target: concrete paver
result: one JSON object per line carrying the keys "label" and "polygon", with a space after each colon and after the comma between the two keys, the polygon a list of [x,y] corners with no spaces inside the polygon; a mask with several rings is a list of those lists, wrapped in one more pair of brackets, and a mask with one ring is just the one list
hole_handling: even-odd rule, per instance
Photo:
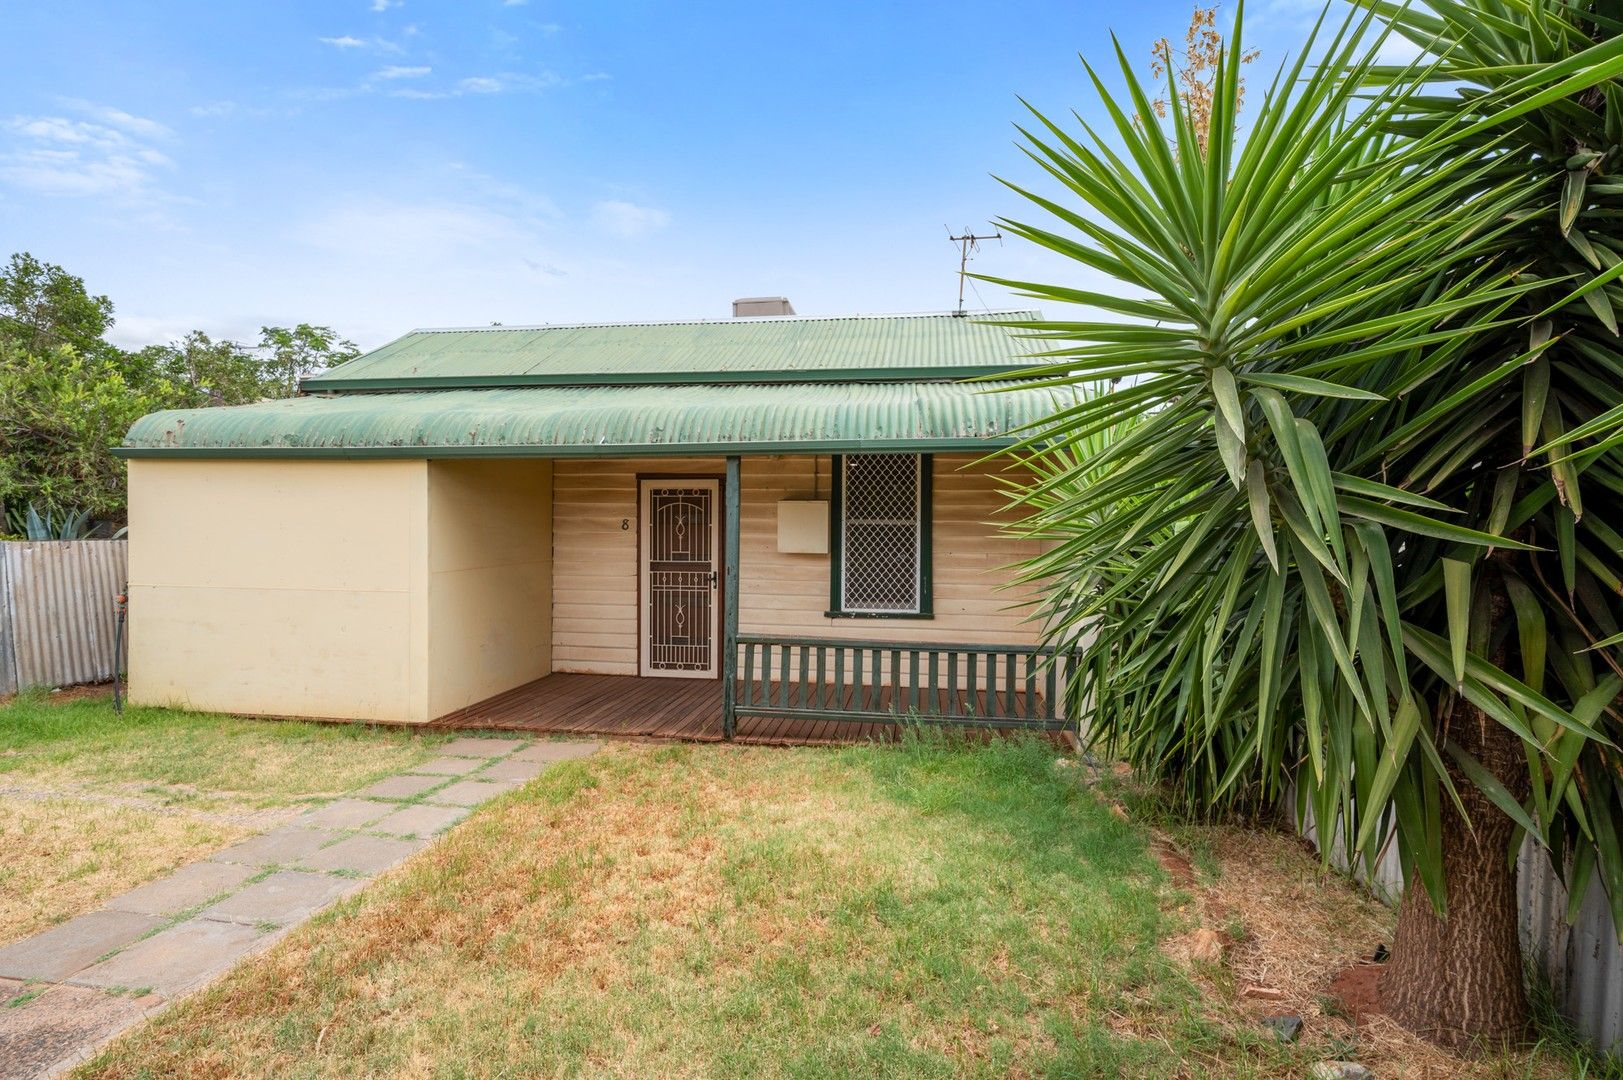
{"label": "concrete paver", "polygon": [[206,861],[188,865],[164,877],[113,899],[106,906],[112,910],[152,915],[173,916],[205,903],[224,893],[233,890],[258,871],[253,867],[245,864]]}
{"label": "concrete paver", "polygon": [[370,826],[371,831],[403,836],[415,836],[428,837],[440,832],[464,818],[469,812],[469,808],[418,804],[402,808]]}
{"label": "concrete paver", "polygon": [[595,742],[565,741],[537,742],[511,756],[511,761],[537,762],[549,763],[574,759],[588,756],[600,749],[600,744]]}
{"label": "concrete paver", "polygon": [[462,737],[453,740],[439,748],[441,753],[448,756],[475,757],[493,758],[503,756],[524,745],[524,740],[520,739]]}
{"label": "concrete paver", "polygon": [[303,859],[300,865],[310,869],[326,871],[349,871],[370,876],[394,866],[425,845],[423,841],[398,839],[368,835],[356,835]]}
{"label": "concrete paver", "polygon": [[409,771],[414,774],[428,774],[446,776],[462,776],[483,764],[479,759],[467,757],[451,757],[447,756],[434,759],[414,767]]}
{"label": "concrete paver", "polygon": [[385,804],[371,800],[346,798],[339,799],[305,813],[297,819],[297,823],[304,826],[328,829],[350,829],[365,826],[390,812],[392,808]]}
{"label": "concrete paver", "polygon": [[254,926],[197,917],[177,924],[122,951],[115,956],[76,974],[71,981],[76,985],[112,988],[149,989],[170,998],[205,982],[231,967],[243,956],[266,939],[266,933]]}
{"label": "concrete paver", "polygon": [[404,800],[412,798],[444,782],[446,777],[403,774],[389,777],[355,793],[358,797],[366,798],[396,800]]}
{"label": "concrete paver", "polygon": [[145,914],[104,910],[87,913],[0,950],[0,975],[13,978],[58,981],[94,962],[107,953],[130,944],[163,924],[163,918]]}
{"label": "concrete paver", "polygon": [[226,848],[209,857],[211,861],[236,863],[260,867],[290,863],[316,850],[333,839],[331,833],[294,825],[283,826]]}
{"label": "concrete paver", "polygon": [[250,924],[269,923],[287,925],[302,920],[354,887],[355,881],[327,874],[298,871],[279,871],[198,912],[198,917]]}
{"label": "concrete paver", "polygon": [[494,764],[477,774],[473,779],[503,781],[526,782],[533,779],[547,769],[551,763],[532,761],[520,761],[508,759]]}
{"label": "concrete paver", "polygon": [[427,801],[443,805],[466,807],[475,806],[510,790],[517,785],[511,782],[491,782],[476,780],[466,780],[458,782],[428,796]]}

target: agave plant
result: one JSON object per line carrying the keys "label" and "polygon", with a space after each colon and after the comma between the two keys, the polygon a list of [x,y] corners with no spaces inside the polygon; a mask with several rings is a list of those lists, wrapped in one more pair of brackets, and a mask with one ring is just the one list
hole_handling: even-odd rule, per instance
{"label": "agave plant", "polygon": [[48,507],[43,514],[31,502],[22,513],[13,513],[11,520],[12,531],[30,541],[69,540],[82,539],[89,535],[93,524],[91,512],[87,510],[64,510],[59,518],[56,511]]}
{"label": "agave plant", "polygon": [[[1237,132],[1241,17],[1217,66],[1208,131],[1197,131],[1170,83],[1164,120],[1118,47],[1119,93],[1088,67],[1109,132],[1033,114],[1024,149],[1064,193],[1054,198],[1010,184],[1047,216],[1039,223],[1002,220],[1009,232],[1073,259],[1114,284],[1105,290],[1001,280],[1028,297],[1100,310],[1071,321],[1021,324],[1043,351],[1034,374],[1056,385],[1121,380],[1059,413],[1012,452],[1035,462],[1026,530],[1052,542],[1027,570],[1048,583],[1050,635],[1084,652],[1091,735],[1177,787],[1193,807],[1275,804],[1292,783],[1321,829],[1367,863],[1395,842],[1410,883],[1384,988],[1388,1007],[1408,1024],[1450,1044],[1517,1033],[1526,1020],[1511,860],[1524,834],[1550,849],[1578,899],[1597,867],[1623,926],[1623,715],[1619,711],[1623,495],[1623,361],[1609,299],[1623,268],[1613,185],[1623,43],[1615,28],[1562,3],[1468,0],[1419,13],[1383,5],[1316,32],[1267,89],[1242,138]],[[1389,23],[1427,50],[1417,63],[1396,69],[1375,61]],[[1131,415],[1141,419],[1127,436],[1095,449],[1087,442]]]}

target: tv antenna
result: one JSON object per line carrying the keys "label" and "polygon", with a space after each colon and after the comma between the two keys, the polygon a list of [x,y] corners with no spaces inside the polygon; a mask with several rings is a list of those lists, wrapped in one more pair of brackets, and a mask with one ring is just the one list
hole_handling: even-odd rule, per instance
{"label": "tv antenna", "polygon": [[964,292],[967,276],[967,263],[978,250],[980,241],[996,239],[1001,245],[1002,239],[1000,230],[988,235],[976,235],[967,225],[959,236],[951,234],[950,227],[946,227],[949,234],[949,240],[960,246],[960,261],[958,303],[957,308],[953,313],[957,318],[966,316]]}

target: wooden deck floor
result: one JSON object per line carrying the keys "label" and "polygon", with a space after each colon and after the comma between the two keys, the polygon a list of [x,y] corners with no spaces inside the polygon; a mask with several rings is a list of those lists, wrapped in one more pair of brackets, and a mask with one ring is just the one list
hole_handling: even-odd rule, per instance
{"label": "wooden deck floor", "polygon": [[[534,681],[438,719],[429,726],[446,728],[516,730],[528,732],[652,738],[710,742],[722,741],[720,684],[714,680],[683,679],[558,673]],[[894,738],[901,729],[895,724],[839,722],[793,718],[739,718],[736,743],[775,745],[827,745]]]}

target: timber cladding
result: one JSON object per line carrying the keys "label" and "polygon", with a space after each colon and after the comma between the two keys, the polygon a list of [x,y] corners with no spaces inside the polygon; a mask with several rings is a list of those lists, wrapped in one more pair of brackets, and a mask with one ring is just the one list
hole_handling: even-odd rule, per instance
{"label": "timber cladding", "polygon": [[[1004,502],[992,467],[975,465],[973,456],[936,454],[933,458],[932,544],[934,617],[899,620],[828,617],[830,556],[777,552],[777,503],[784,499],[829,498],[832,461],[826,456],[745,457],[741,464],[740,633],[948,642],[1037,645],[1041,634],[1018,605],[1023,594],[1003,589],[1015,576],[1005,566],[1036,553],[1036,543],[1001,535],[996,526]],[[638,662],[638,476],[714,476],[726,467],[719,458],[559,460],[555,463],[553,517],[553,671],[636,675]]]}

